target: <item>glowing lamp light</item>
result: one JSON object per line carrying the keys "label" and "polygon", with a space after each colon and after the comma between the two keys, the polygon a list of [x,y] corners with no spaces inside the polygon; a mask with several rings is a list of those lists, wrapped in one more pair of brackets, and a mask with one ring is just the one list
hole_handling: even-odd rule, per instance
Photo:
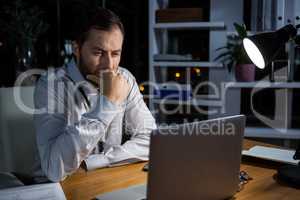
{"label": "glowing lamp light", "polygon": [[180,78],[181,76],[182,75],[178,72],[176,72],[175,75],[176,78]]}
{"label": "glowing lamp light", "polygon": [[263,69],[265,68],[265,61],[261,52],[257,47],[250,39],[246,38],[243,40],[243,44],[246,51],[248,55],[251,60],[258,68]]}
{"label": "glowing lamp light", "polygon": [[139,89],[142,93],[145,89],[146,88],[142,85],[141,86],[140,84]]}

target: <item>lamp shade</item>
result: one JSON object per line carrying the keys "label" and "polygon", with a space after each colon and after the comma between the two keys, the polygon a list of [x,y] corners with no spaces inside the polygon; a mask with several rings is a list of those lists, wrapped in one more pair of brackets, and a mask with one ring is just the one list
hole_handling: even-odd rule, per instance
{"label": "lamp shade", "polygon": [[258,67],[262,69],[266,67],[271,61],[275,59],[276,55],[276,54],[281,47],[284,46],[287,41],[292,37],[296,36],[297,32],[297,29],[292,25],[290,24],[274,32],[268,32],[255,35],[248,37],[243,40],[243,45],[246,52],[249,57],[254,64]]}

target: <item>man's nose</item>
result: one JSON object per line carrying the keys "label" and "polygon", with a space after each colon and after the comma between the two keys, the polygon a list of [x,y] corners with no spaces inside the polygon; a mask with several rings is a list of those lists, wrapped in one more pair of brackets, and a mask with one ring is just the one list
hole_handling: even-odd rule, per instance
{"label": "man's nose", "polygon": [[109,70],[113,70],[114,66],[113,68],[113,60],[111,55],[107,54],[107,55],[101,58],[102,64],[102,68]]}

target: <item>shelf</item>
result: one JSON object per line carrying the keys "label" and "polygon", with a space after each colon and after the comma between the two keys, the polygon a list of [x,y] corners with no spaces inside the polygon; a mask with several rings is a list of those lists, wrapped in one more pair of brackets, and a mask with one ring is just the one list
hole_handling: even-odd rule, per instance
{"label": "shelf", "polygon": [[[263,33],[265,32],[259,32],[247,31],[247,36],[250,36]],[[235,31],[228,31],[227,34],[227,36],[236,35],[237,37],[238,33]]]}
{"label": "shelf", "polygon": [[[215,43],[221,43],[221,39],[226,33],[227,25],[224,20],[218,17],[219,15],[217,11],[218,6],[214,6],[205,11],[213,21],[209,21],[208,19],[198,20],[194,18],[188,19],[184,15],[182,19],[179,15],[175,17],[179,20],[168,21],[159,20],[156,11],[161,8],[169,8],[167,3],[162,6],[160,1],[155,0],[153,1],[149,1],[149,69],[149,80],[155,83],[159,80],[161,82],[165,82],[173,72],[171,69],[185,70],[195,68],[202,68],[206,72],[201,74],[201,79],[194,80],[197,83],[210,79],[210,75],[214,73],[214,69],[224,69],[223,63],[208,58],[216,57],[215,52],[216,47]],[[219,109],[223,107],[223,102],[219,99],[210,99],[200,96],[192,96],[192,100],[185,101],[168,98],[169,99],[151,99],[149,102],[150,109],[160,106],[169,105],[175,105],[169,107],[175,107],[178,105],[183,107],[184,105],[199,108],[204,107],[218,107],[214,109]],[[189,42],[197,41],[198,43],[204,42],[200,49],[199,49],[197,45],[188,45],[185,41],[185,37],[176,39],[177,34],[186,34]],[[201,48],[207,50],[209,57],[205,54],[201,55]],[[200,52],[200,57],[193,57],[193,55]],[[203,33],[205,37],[201,37],[195,33]],[[181,31],[174,35],[170,34],[173,31]],[[153,95],[154,90],[149,90],[150,95]],[[179,52],[186,52],[185,55],[179,54]],[[208,69],[210,73],[206,73]],[[184,3],[182,8],[185,8]]]}
{"label": "shelf", "polygon": [[288,130],[282,129],[276,129],[270,128],[252,127],[247,127],[245,130],[245,137],[252,137],[267,138],[290,139],[300,139],[300,129],[286,129]]}
{"label": "shelf", "polygon": [[187,61],[182,62],[174,61],[161,61],[157,62],[154,62],[153,64],[154,66],[165,67],[205,67],[218,68],[222,68],[223,66],[223,64],[222,63],[212,62],[195,62],[191,61],[185,62]]}
{"label": "shelf", "polygon": [[211,100],[194,99],[183,101],[185,100],[181,100],[163,99],[155,99],[154,98],[153,103],[158,104],[176,105],[186,105],[203,106],[218,107],[222,107],[222,102],[221,102],[218,100],[215,101]]}
{"label": "shelf", "polygon": [[225,27],[225,23],[223,22],[182,22],[178,23],[155,23],[154,26],[155,29],[224,29]]}
{"label": "shelf", "polygon": [[287,89],[300,88],[300,82],[274,82],[262,81],[259,81],[255,82],[229,82],[225,83],[225,88],[280,88]]}

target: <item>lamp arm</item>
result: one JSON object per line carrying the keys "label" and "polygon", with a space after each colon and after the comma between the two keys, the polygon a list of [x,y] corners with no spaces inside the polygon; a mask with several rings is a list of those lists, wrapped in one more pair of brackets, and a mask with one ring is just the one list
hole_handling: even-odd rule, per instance
{"label": "lamp arm", "polygon": [[299,143],[295,153],[293,157],[293,159],[298,160],[300,159],[300,145]]}
{"label": "lamp arm", "polygon": [[[300,35],[296,35],[293,39],[296,45],[300,45]],[[300,29],[300,24],[296,25],[295,27],[297,30]]]}
{"label": "lamp arm", "polygon": [[299,35],[295,37],[294,40],[296,45],[300,46],[300,35]]}

